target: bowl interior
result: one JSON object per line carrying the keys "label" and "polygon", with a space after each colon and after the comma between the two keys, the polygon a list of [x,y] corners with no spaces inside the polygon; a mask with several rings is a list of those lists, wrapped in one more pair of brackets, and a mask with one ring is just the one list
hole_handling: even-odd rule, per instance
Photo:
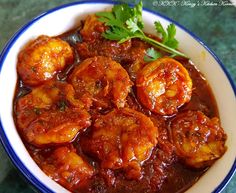
{"label": "bowl interior", "polygon": [[[0,116],[2,127],[2,141],[8,153],[17,166],[32,183],[42,190],[51,190],[55,192],[69,192],[43,173],[30,156],[18,134],[13,121],[12,112],[14,92],[17,79],[16,67],[18,54],[21,49],[29,40],[33,39],[42,34],[52,36],[58,35],[74,27],[79,25],[81,20],[88,14],[109,9],[111,8],[111,5],[106,3],[78,3],[61,7],[50,11],[33,20],[16,33],[14,37],[9,42],[1,56],[0,65],[2,65],[0,77],[0,89],[2,93],[0,96]],[[224,156],[213,165],[200,179],[196,184],[187,191],[189,193],[208,192],[212,192],[218,187],[221,183],[230,171],[235,161],[235,152],[234,147],[236,147],[236,132],[234,128],[236,124],[236,110],[235,95],[233,89],[222,68],[217,60],[203,44],[177,24],[177,38],[180,42],[179,49],[189,56],[194,63],[204,75],[210,84],[216,99],[220,115],[222,125],[228,135],[227,143],[228,149]],[[153,22],[159,20],[165,27],[171,22],[167,19],[152,12],[144,11],[143,16],[145,24],[145,32],[154,33]]]}

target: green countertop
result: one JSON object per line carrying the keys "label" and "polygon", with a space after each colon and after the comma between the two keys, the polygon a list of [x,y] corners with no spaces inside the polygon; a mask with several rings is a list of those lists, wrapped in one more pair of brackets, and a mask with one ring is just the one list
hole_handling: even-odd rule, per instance
{"label": "green countertop", "polygon": [[[188,0],[184,1],[162,0],[143,0],[144,6],[146,8],[156,11],[165,15],[181,24],[199,37],[212,49],[224,64],[227,70],[230,74],[235,84],[236,82],[236,7],[229,5],[229,1],[225,0],[219,1],[212,0],[212,1],[193,1]],[[0,50],[3,50],[4,45],[17,29],[30,20],[41,13],[49,9],[66,3],[74,2],[70,0],[56,0],[52,1],[44,0],[0,0]],[[29,184],[21,175],[13,165],[0,144],[0,193],[26,193],[33,192],[33,190]],[[223,193],[236,193],[236,173],[223,191]],[[137,0],[130,0],[124,2],[137,3]],[[197,4],[193,2],[199,2]],[[204,190],[201,191],[205,193]]]}

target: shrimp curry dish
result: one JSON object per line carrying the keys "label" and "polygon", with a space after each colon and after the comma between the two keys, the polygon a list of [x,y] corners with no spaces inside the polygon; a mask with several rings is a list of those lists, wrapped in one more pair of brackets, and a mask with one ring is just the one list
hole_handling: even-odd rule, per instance
{"label": "shrimp curry dish", "polygon": [[207,170],[218,159],[225,153],[227,136],[220,124],[219,116],[216,102],[208,82],[188,57],[178,49],[178,41],[175,37],[176,31],[175,25],[171,23],[165,29],[159,21],[154,22],[155,34],[148,34],[143,31],[144,25],[142,18],[142,1],[133,7],[123,4],[114,5],[111,11],[88,14],[79,27],[66,32],[60,35],[51,37],[43,34],[30,40],[19,52],[17,66],[18,80],[15,93],[13,115],[17,129],[30,155],[44,173],[69,191],[81,193],[89,192],[94,193],[119,193],[123,192],[136,193],[164,193],[183,192],[192,186]]}

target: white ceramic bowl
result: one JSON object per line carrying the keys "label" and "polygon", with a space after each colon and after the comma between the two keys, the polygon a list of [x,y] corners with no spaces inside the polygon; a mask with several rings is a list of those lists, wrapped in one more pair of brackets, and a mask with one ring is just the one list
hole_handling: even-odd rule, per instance
{"label": "white ceramic bowl", "polygon": [[[29,155],[15,127],[12,115],[13,98],[17,79],[16,67],[17,61],[17,56],[21,48],[30,40],[42,34],[53,36],[60,34],[70,29],[79,24],[80,20],[84,18],[88,14],[111,8],[112,4],[108,3],[90,2],[84,3],[74,3],[62,6],[51,10],[39,16],[31,21],[19,30],[10,40],[3,51],[0,57],[0,65],[1,69],[0,74],[0,121],[1,119],[0,129],[1,139],[6,151],[14,163],[29,181],[42,192],[58,192],[63,193],[68,191],[45,175]],[[180,42],[179,49],[189,56],[198,68],[205,76],[210,84],[217,101],[222,125],[228,135],[227,143],[228,149],[224,156],[213,165],[200,179],[196,184],[187,191],[188,193],[211,192],[219,192],[227,183],[234,172],[236,167],[236,153],[235,149],[236,145],[236,99],[235,101],[236,90],[231,79],[225,70],[223,65],[215,55],[194,35],[175,22],[159,14],[149,11],[143,11],[143,17],[145,24],[145,31],[150,33],[154,32],[153,25],[154,21],[159,20],[165,27],[172,21],[177,27],[177,38]]]}

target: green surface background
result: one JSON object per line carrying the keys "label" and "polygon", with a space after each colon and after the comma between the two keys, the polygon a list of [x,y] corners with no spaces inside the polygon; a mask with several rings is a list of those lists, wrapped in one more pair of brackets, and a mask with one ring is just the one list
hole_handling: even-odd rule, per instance
{"label": "green surface background", "polygon": [[[188,0],[184,1],[162,0],[143,0],[144,7],[163,14],[176,21],[185,27],[203,40],[216,54],[224,64],[227,70],[230,74],[235,84],[236,82],[236,13],[236,7],[229,5],[229,1],[213,1],[193,1]],[[0,0],[0,50],[2,50],[7,41],[14,33],[17,30],[23,25],[36,16],[43,12],[57,6],[75,1],[67,0]],[[26,193],[33,192],[33,190],[29,184],[21,175],[13,165],[4,151],[0,143],[0,193]],[[230,182],[223,191],[223,193],[236,193],[236,175],[234,175]],[[130,0],[122,2],[133,3],[137,3],[137,0]],[[199,5],[194,5],[194,3],[199,3]],[[205,193],[203,189],[201,193]]]}

